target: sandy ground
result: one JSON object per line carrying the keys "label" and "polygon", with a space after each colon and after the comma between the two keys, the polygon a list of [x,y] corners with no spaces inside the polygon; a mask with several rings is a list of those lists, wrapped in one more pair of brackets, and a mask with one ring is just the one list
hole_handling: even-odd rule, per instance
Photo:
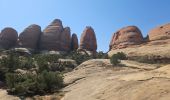
{"label": "sandy ground", "polygon": [[66,74],[65,77],[65,82],[69,84],[70,84],[62,90],[66,92],[66,93],[62,100],[170,100],[170,65],[167,65],[159,68],[155,65],[148,66],[150,65],[147,64],[139,63],[131,61],[123,61],[122,63],[126,65],[126,67],[118,67],[110,68],[109,60],[89,60],[91,61],[87,61],[80,65],[77,69],[72,72]]}

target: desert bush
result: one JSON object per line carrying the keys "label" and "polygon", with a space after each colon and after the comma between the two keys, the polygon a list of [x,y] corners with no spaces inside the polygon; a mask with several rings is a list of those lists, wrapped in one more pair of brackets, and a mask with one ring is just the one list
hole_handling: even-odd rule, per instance
{"label": "desert bush", "polygon": [[9,55],[2,57],[2,59],[0,59],[0,64],[1,68],[4,68],[11,72],[12,71],[16,70],[16,69],[20,68],[20,65],[19,56],[12,52],[9,52]]}
{"label": "desert bush", "polygon": [[62,55],[52,54],[39,54],[34,56],[35,60],[44,60],[48,62],[57,62],[59,58],[62,58]]}
{"label": "desert bush", "polygon": [[118,52],[117,54],[113,54],[110,59],[110,62],[114,65],[116,65],[120,63],[120,60],[125,60],[127,58],[125,54],[122,52]]}
{"label": "desert bush", "polygon": [[36,66],[34,65],[36,65],[34,60],[30,57],[26,57],[17,55],[16,53],[11,51],[10,53],[9,51],[9,54],[5,56],[0,59],[0,79],[1,81],[5,81],[5,74],[11,72],[9,73],[13,72],[18,69],[30,69],[34,67]]}
{"label": "desert bush", "polygon": [[102,52],[104,51],[100,51],[96,53],[96,57],[94,58],[101,59],[107,59],[108,57],[107,53]]}
{"label": "desert bush", "polygon": [[[35,55],[34,58],[30,56],[20,56],[18,55],[14,52],[9,52],[8,55],[4,56],[1,60],[0,58],[0,80],[6,82],[8,90],[8,92],[14,94],[22,96],[33,95],[38,94],[42,94],[55,91],[59,89],[63,86],[63,74],[57,71],[61,71],[65,70],[61,68],[60,67],[64,67],[67,65],[63,64],[60,64],[59,66],[60,69],[59,69],[54,72],[53,72],[49,69],[52,63],[58,63],[58,58],[61,56],[57,55]],[[17,73],[16,71],[17,69],[26,70],[26,73]],[[36,68],[36,69],[33,75],[32,71],[32,68]]]}
{"label": "desert bush", "polygon": [[116,54],[119,59],[122,60],[126,60],[127,58],[126,54],[122,52],[119,52]]}
{"label": "desert bush", "polygon": [[38,75],[34,74],[28,73],[22,75],[17,73],[7,73],[6,76],[6,81],[8,88],[8,92],[13,94],[21,96],[25,96],[39,94],[50,93],[55,91],[63,87],[63,75],[61,73],[57,72],[50,72],[45,70],[41,73],[36,74]]}
{"label": "desert bush", "polygon": [[78,65],[85,61],[86,61],[93,58],[93,57],[86,54],[82,54],[78,52],[74,51],[73,52],[69,52],[71,53],[67,56],[67,58],[72,59],[76,61]]}
{"label": "desert bush", "polygon": [[153,64],[157,64],[161,63],[165,64],[169,64],[170,58],[166,57],[164,57],[157,55],[158,56],[154,55],[146,55],[142,56],[134,56],[136,57],[132,56],[134,57],[130,57],[127,59],[132,60],[143,63]]}
{"label": "desert bush", "polygon": [[36,63],[32,57],[28,57],[20,56],[19,58],[20,64],[19,65],[21,69],[28,69],[35,68],[36,67]]}

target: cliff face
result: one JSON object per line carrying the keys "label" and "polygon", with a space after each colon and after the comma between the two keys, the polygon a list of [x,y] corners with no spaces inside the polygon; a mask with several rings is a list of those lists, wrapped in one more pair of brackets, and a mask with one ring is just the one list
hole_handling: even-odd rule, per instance
{"label": "cliff face", "polygon": [[92,27],[87,26],[83,32],[81,36],[79,49],[83,49],[88,51],[92,51],[96,52],[97,48],[97,42],[96,38],[95,33]]}
{"label": "cliff face", "polygon": [[33,49],[37,49],[38,48],[38,44],[41,34],[41,27],[37,25],[34,24],[29,26],[25,29],[24,30],[24,31],[20,33],[18,41],[18,46],[20,47]]}
{"label": "cliff face", "polygon": [[[68,52],[74,50],[74,51],[77,50],[79,45],[77,35],[75,34],[73,34],[71,38],[71,29],[68,27],[63,27],[62,22],[60,19],[55,19],[42,31],[41,32],[41,28],[39,25],[33,24],[24,29],[19,35],[19,38],[17,32],[15,29],[7,27],[0,32],[0,48],[3,49],[8,49],[17,47],[26,48],[34,50],[38,50],[42,51],[44,50],[51,51],[61,51]],[[91,38],[91,37],[92,36],[88,37]]]}
{"label": "cliff face", "polygon": [[71,50],[77,50],[78,48],[78,39],[76,34],[74,34],[76,33],[72,34],[71,43]]}
{"label": "cliff face", "polygon": [[8,27],[6,28],[5,28],[1,31],[0,36],[0,48],[3,49],[9,49],[15,46],[17,42],[18,36],[17,31],[15,29]]}
{"label": "cliff face", "polygon": [[[40,26],[35,24],[29,26],[20,33],[19,38],[16,30],[12,28],[6,28],[1,31],[0,36],[0,48],[3,49],[8,49],[18,47],[28,48],[31,49],[35,50],[60,51],[64,51],[68,52],[74,50],[74,51],[78,49],[87,51],[92,52],[96,52],[97,48],[97,41],[94,29],[92,27],[88,26],[85,28],[81,35],[80,43],[78,43],[78,39],[76,34],[71,35],[71,29],[68,27],[63,27],[62,22],[60,19],[54,19],[42,32]],[[170,24],[166,24],[152,29],[148,34],[146,39],[144,39],[141,32],[139,28],[135,26],[129,26],[122,28],[114,33],[114,34],[111,39],[109,46],[110,47],[109,51],[113,50],[126,48],[131,47],[138,45],[139,46],[145,44],[162,44],[164,43],[159,40],[165,40],[170,39]]]}
{"label": "cliff face", "polygon": [[61,20],[57,19],[55,19],[51,24],[46,27],[42,33],[40,41],[40,49],[43,50],[48,50],[63,51],[70,51],[71,38],[70,33],[71,35],[70,30],[70,28],[69,27],[63,28],[63,26]]}
{"label": "cliff face", "polygon": [[110,50],[113,49],[119,49],[127,47],[131,45],[136,45],[142,43],[144,41],[141,31],[135,26],[127,26],[129,27],[125,27],[121,29],[114,33],[114,34],[111,40],[110,45]]}

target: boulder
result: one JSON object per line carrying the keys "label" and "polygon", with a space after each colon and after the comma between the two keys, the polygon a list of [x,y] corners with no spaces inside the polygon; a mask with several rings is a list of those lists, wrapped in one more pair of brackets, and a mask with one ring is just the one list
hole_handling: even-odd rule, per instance
{"label": "boulder", "polygon": [[111,40],[110,45],[110,50],[113,49],[119,49],[124,48],[131,45],[136,45],[144,42],[144,41],[141,31],[135,26],[127,26],[129,27],[125,27],[119,30],[115,33],[114,34]]}
{"label": "boulder", "polygon": [[97,48],[97,42],[96,38],[95,33],[92,27],[87,26],[83,32],[81,36],[79,49],[84,49],[88,51],[91,51],[96,52]]}
{"label": "boulder", "polygon": [[19,47],[28,48],[33,49],[37,49],[39,40],[40,39],[41,31],[41,27],[37,25],[33,24],[34,25],[31,25],[24,30],[19,36],[19,42],[18,43]]}
{"label": "boulder", "polygon": [[170,23],[168,24],[167,24],[157,27],[153,29],[149,32],[149,40],[152,40],[150,41],[155,40],[159,40],[170,39]]}
{"label": "boulder", "polygon": [[76,34],[74,34],[76,33],[72,34],[71,43],[71,50],[73,51],[78,49],[78,39]]}
{"label": "boulder", "polygon": [[57,19],[55,19],[50,25],[46,27],[42,33],[41,37],[40,46],[41,50],[45,50],[52,51],[50,50],[54,51],[52,50],[57,51],[70,51],[71,38],[70,33],[70,29],[69,27],[63,28],[61,20]]}
{"label": "boulder", "polygon": [[8,27],[6,28],[5,28],[1,31],[0,38],[0,48],[3,49],[9,49],[15,46],[17,42],[18,36],[17,31],[15,29]]}

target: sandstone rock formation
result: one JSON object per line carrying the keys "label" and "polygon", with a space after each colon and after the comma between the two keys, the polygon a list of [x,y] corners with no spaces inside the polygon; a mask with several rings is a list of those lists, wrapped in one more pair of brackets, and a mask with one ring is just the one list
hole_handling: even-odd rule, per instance
{"label": "sandstone rock formation", "polygon": [[1,31],[0,38],[0,48],[3,49],[9,49],[15,46],[18,38],[18,35],[16,30],[12,28],[8,27],[6,28],[5,28]]}
{"label": "sandstone rock formation", "polygon": [[96,52],[97,48],[97,42],[94,30],[92,29],[94,28],[87,26],[89,27],[86,27],[81,36],[79,49],[86,49],[84,50]]}
{"label": "sandstone rock formation", "polygon": [[155,40],[168,39],[170,38],[170,23],[168,24],[167,24],[157,27],[153,29],[149,32],[149,40],[152,40],[150,41]]}
{"label": "sandstone rock formation", "polygon": [[144,40],[140,30],[135,26],[127,26],[129,27],[125,27],[121,29],[115,33],[114,34],[111,40],[110,45],[110,50],[113,49],[119,49],[124,48],[130,45],[133,45],[142,43]]}
{"label": "sandstone rock formation", "polygon": [[62,51],[70,51],[71,49],[71,35],[70,28],[69,27],[65,27],[62,33],[61,34],[60,40],[61,38],[60,42],[61,42],[60,46],[61,44],[60,49]]}
{"label": "sandstone rock formation", "polygon": [[41,37],[40,46],[41,50],[48,50],[63,51],[68,51],[70,50],[71,38],[70,33],[70,29],[69,27],[63,28],[62,23],[59,19],[55,19],[50,25],[46,27],[42,33]]}
{"label": "sandstone rock formation", "polygon": [[78,39],[76,34],[72,34],[71,43],[71,50],[77,50],[78,48]]}
{"label": "sandstone rock formation", "polygon": [[33,24],[34,25],[31,25],[24,30],[19,36],[19,44],[18,42],[19,47],[28,48],[33,49],[37,49],[39,40],[40,39],[41,31],[41,27],[37,25]]}

